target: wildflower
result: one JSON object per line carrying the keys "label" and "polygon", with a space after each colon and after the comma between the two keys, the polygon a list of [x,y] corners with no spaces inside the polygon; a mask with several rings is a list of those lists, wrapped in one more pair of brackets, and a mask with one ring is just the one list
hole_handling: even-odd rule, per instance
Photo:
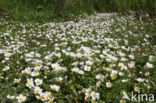
{"label": "wildflower", "polygon": [[90,95],[92,91],[91,92],[91,88],[87,88],[89,89],[85,89],[86,95]]}
{"label": "wildflower", "polygon": [[120,103],[127,103],[123,100],[120,100]]}
{"label": "wildflower", "polygon": [[98,74],[98,76],[97,74],[95,78],[99,80],[103,81],[104,77],[104,75],[100,74]]}
{"label": "wildflower", "polygon": [[57,63],[53,64],[50,66],[54,69],[52,70],[56,70],[59,66],[59,64]]}
{"label": "wildflower", "polygon": [[85,97],[85,101],[86,99],[87,101],[90,100],[90,96],[88,95],[86,95]]}
{"label": "wildflower", "polygon": [[43,80],[37,78],[36,80],[35,78],[35,82],[37,86],[42,84]]}
{"label": "wildflower", "polygon": [[108,82],[106,82],[106,86],[109,88],[112,87],[112,83]]}
{"label": "wildflower", "polygon": [[87,71],[91,71],[91,67],[90,67],[86,65],[85,64],[84,70]]}
{"label": "wildflower", "polygon": [[86,61],[86,64],[90,66],[93,64],[91,61]]}
{"label": "wildflower", "polygon": [[11,69],[10,68],[9,66],[5,66],[3,69],[3,71],[7,71]]}
{"label": "wildflower", "polygon": [[36,53],[35,55],[36,57],[40,57],[42,56],[38,53]]}
{"label": "wildflower", "polygon": [[135,86],[134,91],[139,93],[140,92],[140,88],[138,87],[136,87]]}
{"label": "wildflower", "polygon": [[34,87],[34,86],[33,82],[28,82],[27,81],[26,86],[30,88]]}
{"label": "wildflower", "polygon": [[136,57],[133,55],[129,55],[129,58],[134,59]]}
{"label": "wildflower", "polygon": [[6,59],[7,58],[8,58],[13,54],[6,52],[5,54]]}
{"label": "wildflower", "polygon": [[141,78],[139,78],[135,79],[139,82],[143,82],[145,80]]}
{"label": "wildflower", "polygon": [[44,98],[47,100],[51,98],[52,98],[51,92],[45,92],[44,94]]}
{"label": "wildflower", "polygon": [[34,87],[34,93],[36,94],[40,94],[42,91],[43,90],[39,87]]}
{"label": "wildflower", "polygon": [[51,89],[58,92],[60,88],[60,87],[54,84],[55,85],[50,85]]}
{"label": "wildflower", "polygon": [[79,70],[78,73],[82,75],[84,74],[84,71],[83,70]]}
{"label": "wildflower", "polygon": [[57,79],[55,80],[60,82],[64,79],[62,77],[58,77],[59,78],[55,78]]}
{"label": "wildflower", "polygon": [[31,76],[35,77],[39,75],[39,72],[33,72],[32,71]]}
{"label": "wildflower", "polygon": [[95,92],[92,92],[91,95],[92,99],[95,100],[100,98],[100,94]]}
{"label": "wildflower", "polygon": [[19,83],[21,79],[14,79],[14,83]]}
{"label": "wildflower", "polygon": [[149,61],[151,62],[155,60],[155,57],[151,55],[149,57]]}
{"label": "wildflower", "polygon": [[26,96],[23,96],[21,93],[20,95],[15,98],[17,98],[19,103],[24,102],[26,100]]}
{"label": "wildflower", "polygon": [[128,82],[128,79],[124,79],[122,80],[120,81],[122,82]]}
{"label": "wildflower", "polygon": [[148,62],[147,62],[145,67],[149,68],[153,68],[153,64],[151,64]]}
{"label": "wildflower", "polygon": [[45,96],[44,98],[45,94],[41,92],[40,94],[39,92],[39,97],[37,94],[36,98],[40,99],[41,101],[45,101]]}
{"label": "wildflower", "polygon": [[39,66],[35,66],[34,69],[36,72],[40,72],[38,71],[42,68]]}
{"label": "wildflower", "polygon": [[7,98],[11,100],[12,99],[14,99],[14,96],[8,95],[7,94]]}
{"label": "wildflower", "polygon": [[124,76],[125,74],[121,72],[119,72],[120,77],[121,76]]}
{"label": "wildflower", "polygon": [[78,73],[79,69],[80,68],[74,68],[73,67],[72,72],[74,72]]}

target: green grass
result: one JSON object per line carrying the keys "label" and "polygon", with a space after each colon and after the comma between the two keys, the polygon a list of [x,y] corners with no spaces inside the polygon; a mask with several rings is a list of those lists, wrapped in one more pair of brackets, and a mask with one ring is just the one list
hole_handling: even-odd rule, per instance
{"label": "green grass", "polygon": [[156,1],[154,0],[12,0],[0,0],[0,14],[4,15],[5,14],[10,15],[12,18],[20,20],[41,20],[39,21],[46,20],[52,20],[61,19],[59,18],[66,20],[72,20],[79,15],[85,14],[92,14],[96,11],[97,12],[117,12],[115,11],[123,12],[138,11],[136,12],[140,11],[143,12],[148,13],[151,15],[155,15],[156,13]]}

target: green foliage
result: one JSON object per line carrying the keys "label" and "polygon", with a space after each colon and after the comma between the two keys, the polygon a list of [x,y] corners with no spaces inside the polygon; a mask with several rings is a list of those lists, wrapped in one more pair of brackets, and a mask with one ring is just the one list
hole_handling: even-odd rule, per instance
{"label": "green foliage", "polygon": [[6,13],[12,17],[12,18],[20,20],[41,20],[39,21],[46,20],[51,20],[63,18],[65,20],[72,20],[79,15],[87,13],[88,14],[93,14],[95,11],[100,12],[109,12],[113,11],[128,12],[132,10],[135,11],[142,11],[150,14],[151,15],[155,15],[156,13],[156,1],[154,0],[0,0],[0,14],[5,15],[6,15]]}

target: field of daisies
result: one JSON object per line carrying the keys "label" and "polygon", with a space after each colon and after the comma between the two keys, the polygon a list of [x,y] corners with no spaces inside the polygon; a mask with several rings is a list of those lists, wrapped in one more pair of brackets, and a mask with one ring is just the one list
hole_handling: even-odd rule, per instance
{"label": "field of daisies", "polygon": [[[131,91],[135,94],[156,94],[156,36],[154,36],[156,32],[155,26],[153,21],[139,20],[133,16],[113,16],[102,14],[98,14],[95,16],[90,16],[76,22],[72,21],[62,22],[38,23],[31,22],[27,23],[10,20],[3,18],[0,19],[0,103],[73,103],[130,103],[137,102],[123,98],[124,94],[131,97]],[[140,103],[148,103],[148,101],[143,101]]]}

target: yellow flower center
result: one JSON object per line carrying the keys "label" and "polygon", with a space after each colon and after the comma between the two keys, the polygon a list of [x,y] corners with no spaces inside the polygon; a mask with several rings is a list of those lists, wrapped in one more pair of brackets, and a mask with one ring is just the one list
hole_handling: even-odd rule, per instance
{"label": "yellow flower center", "polygon": [[96,98],[98,96],[95,94],[93,94],[93,97]]}
{"label": "yellow flower center", "polygon": [[37,81],[37,84],[40,84],[40,81]]}
{"label": "yellow flower center", "polygon": [[19,98],[19,101],[23,101],[23,98]]}
{"label": "yellow flower center", "polygon": [[89,90],[88,93],[89,94],[92,92]]}
{"label": "yellow flower center", "polygon": [[108,87],[112,87],[111,86],[110,82],[109,84],[107,84]]}
{"label": "yellow flower center", "polygon": [[53,103],[52,99],[51,101],[50,99],[49,103]]}
{"label": "yellow flower center", "polygon": [[36,90],[36,93],[39,93],[40,91],[41,90]]}
{"label": "yellow flower center", "polygon": [[53,90],[56,90],[56,87],[54,87]]}
{"label": "yellow flower center", "polygon": [[112,75],[112,79],[115,79],[115,77],[116,76]]}
{"label": "yellow flower center", "polygon": [[40,96],[41,101],[43,99],[45,98],[42,96]]}
{"label": "yellow flower center", "polygon": [[139,88],[135,88],[135,91],[138,92],[139,92]]}
{"label": "yellow flower center", "polygon": [[53,69],[56,70],[56,66],[54,66]]}
{"label": "yellow flower center", "polygon": [[12,98],[10,95],[9,99],[13,99]]}
{"label": "yellow flower center", "polygon": [[87,95],[86,100],[89,100],[91,98],[88,96]]}
{"label": "yellow flower center", "polygon": [[120,101],[120,103],[126,103],[124,101]]}
{"label": "yellow flower center", "polygon": [[32,87],[32,84],[27,85],[30,87]]}

